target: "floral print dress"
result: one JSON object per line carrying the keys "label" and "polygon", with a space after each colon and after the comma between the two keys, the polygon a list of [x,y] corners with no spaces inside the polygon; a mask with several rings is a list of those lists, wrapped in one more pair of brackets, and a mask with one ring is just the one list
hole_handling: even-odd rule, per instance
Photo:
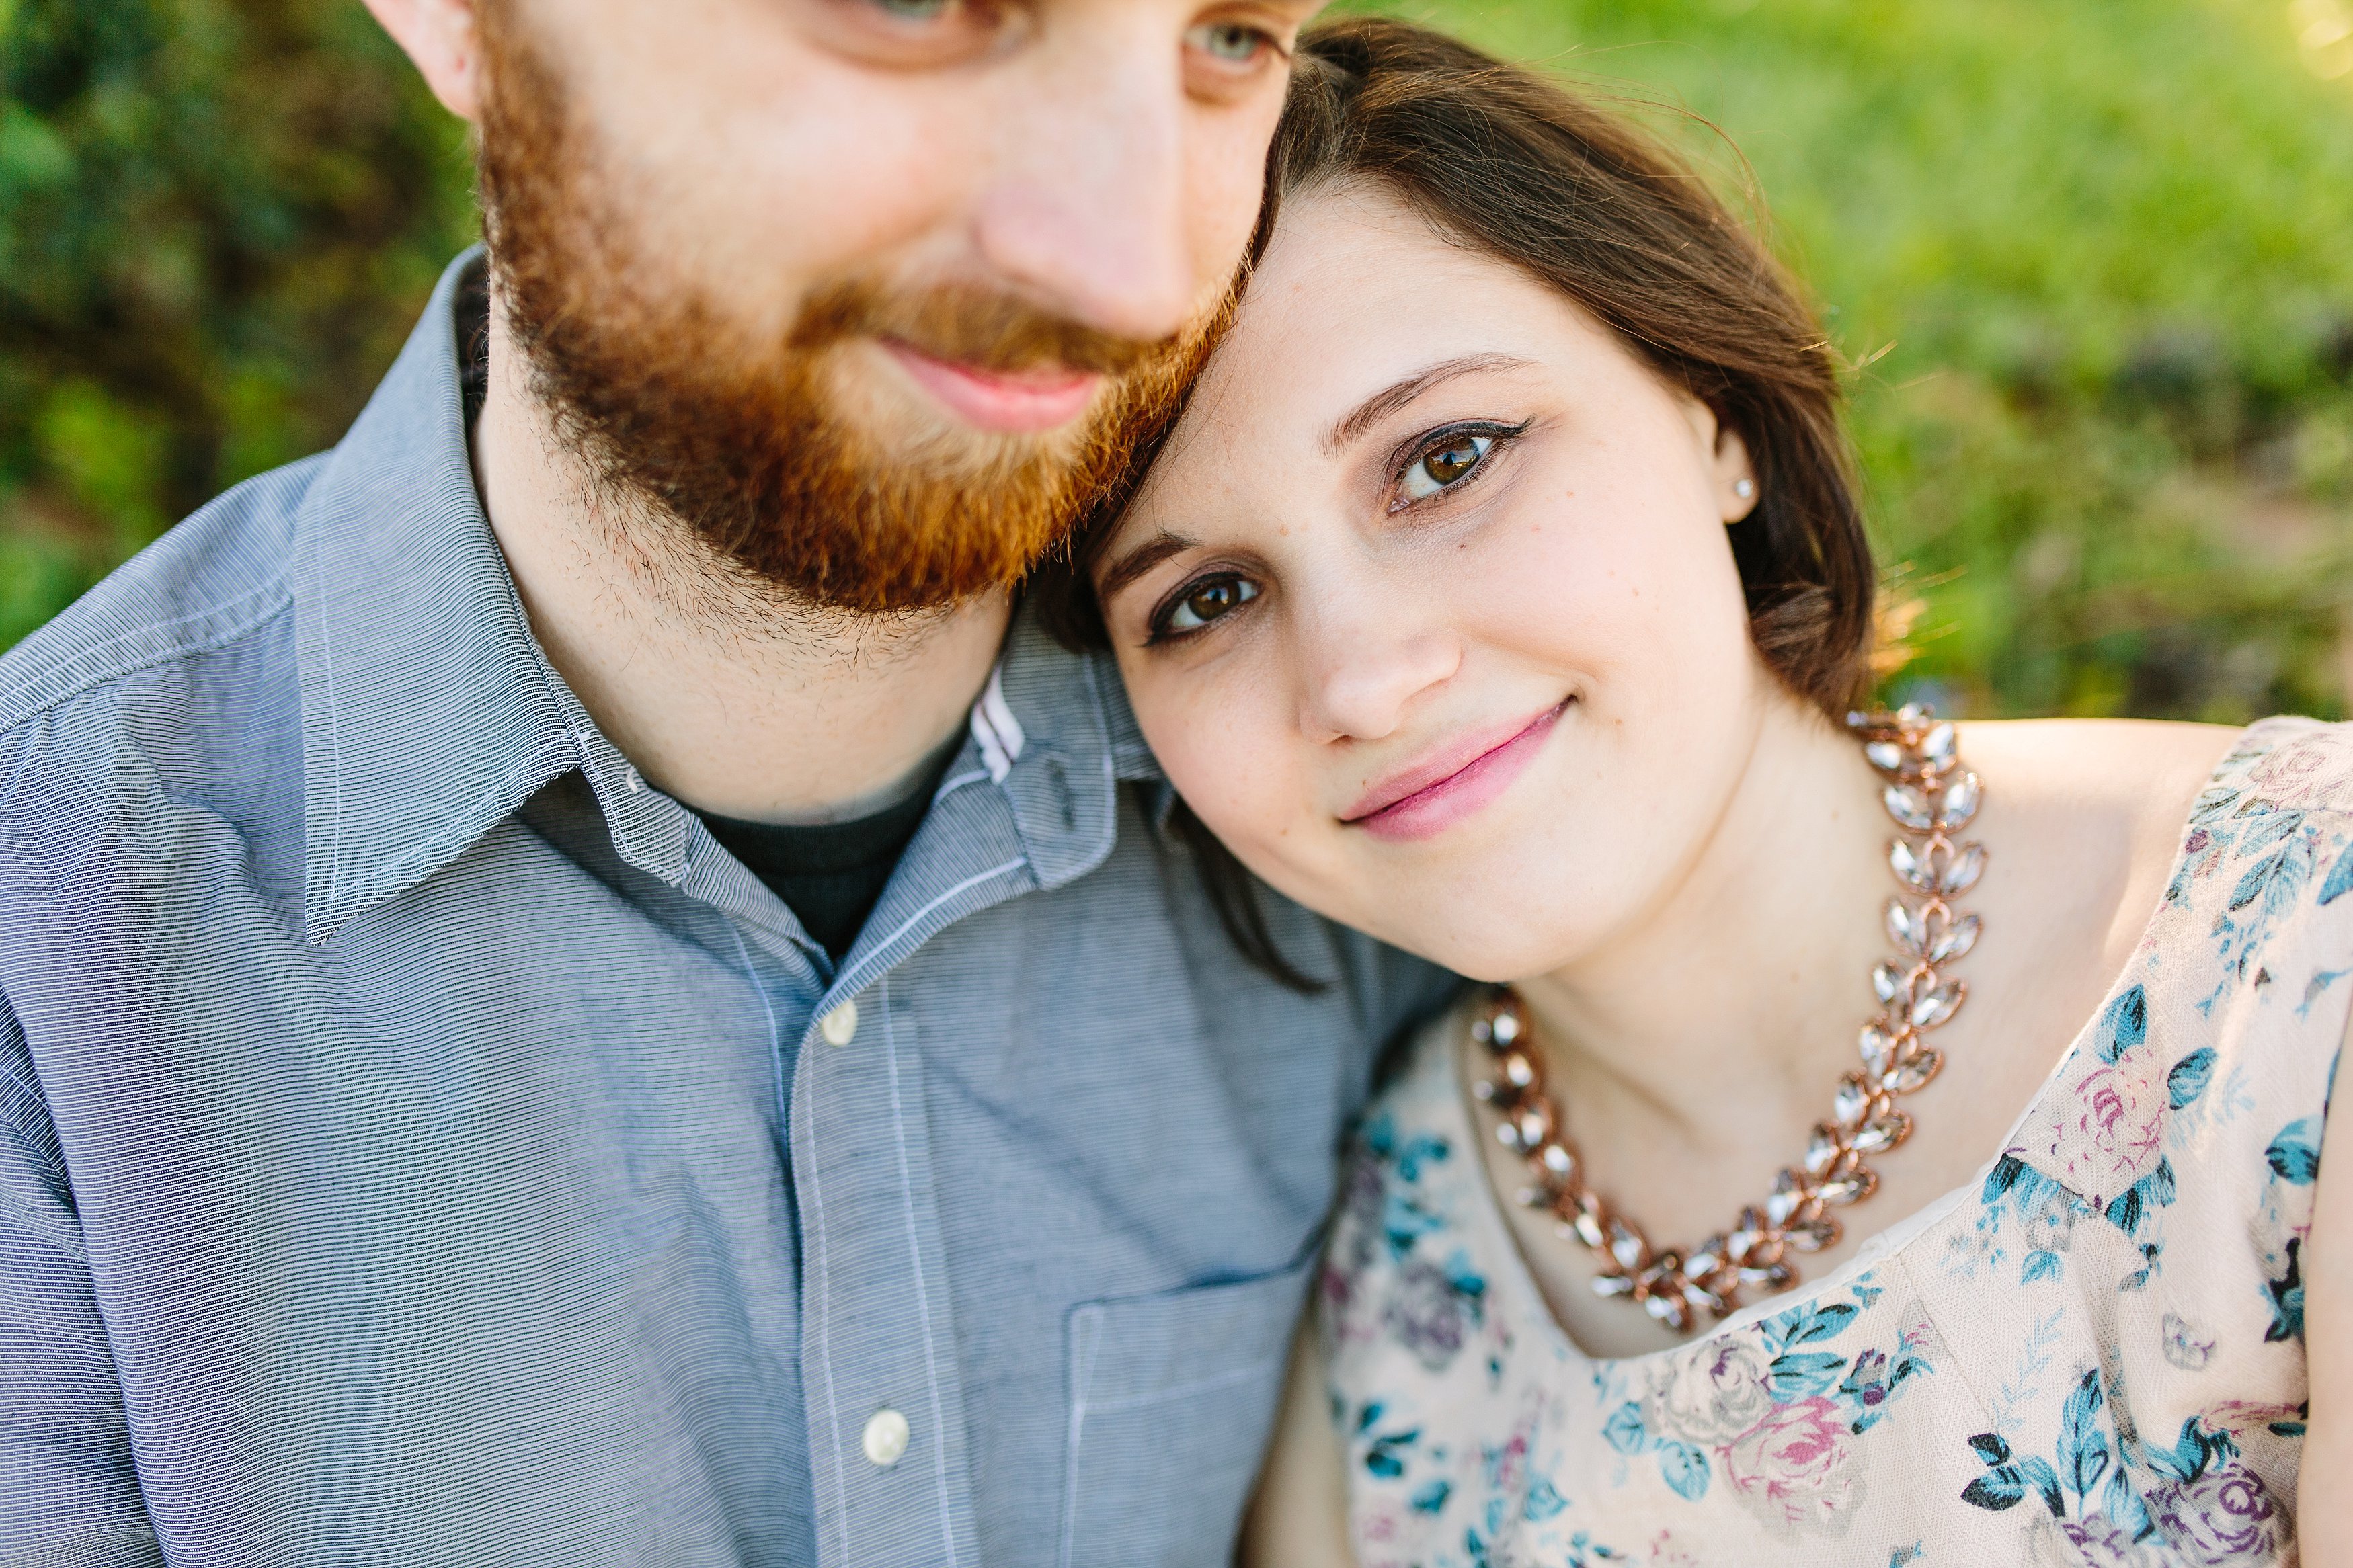
{"label": "floral print dress", "polygon": [[2294,1563],[2294,1506],[2306,1400],[2301,1270],[2330,1087],[2353,994],[2353,727],[2274,719],[2246,731],[2194,807],[2166,894],[2132,961],[1979,1178],[1870,1242],[1844,1268],[1760,1304],[1682,1347],[1636,1358],[1600,1361],[1581,1353],[1549,1316],[1497,1208],[1455,1072],[1464,1016],[1434,1027],[1360,1129],[1322,1281],[1320,1323],[1348,1467],[1351,1532],[1362,1568],[1682,1563],[2171,1565]]}

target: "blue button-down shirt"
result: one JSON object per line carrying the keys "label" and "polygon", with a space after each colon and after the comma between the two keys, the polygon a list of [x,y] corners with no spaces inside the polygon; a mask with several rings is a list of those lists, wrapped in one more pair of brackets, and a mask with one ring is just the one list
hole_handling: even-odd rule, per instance
{"label": "blue button-down shirt", "polygon": [[1269,900],[1279,941],[1330,990],[1294,995],[1237,961],[1183,857],[1152,825],[1152,767],[1108,668],[1018,626],[969,742],[857,944],[837,971],[777,899],[610,745],[537,647],[470,477],[452,324],[453,268],[388,379],[337,449],[231,491],[0,661],[0,1560],[10,1563],[751,1564],[1212,1563],[1225,1559],[1266,1431],[1345,1119],[1365,1089],[1374,1047],[1438,990],[1430,971]]}

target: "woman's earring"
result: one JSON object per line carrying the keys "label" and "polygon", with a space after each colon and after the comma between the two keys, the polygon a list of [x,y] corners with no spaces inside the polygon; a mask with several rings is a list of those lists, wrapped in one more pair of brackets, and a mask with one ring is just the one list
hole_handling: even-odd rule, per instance
{"label": "woman's earring", "polygon": [[1736,497],[1745,501],[1752,498],[1755,492],[1755,487],[1753,481],[1746,477],[1736,479],[1733,488]]}

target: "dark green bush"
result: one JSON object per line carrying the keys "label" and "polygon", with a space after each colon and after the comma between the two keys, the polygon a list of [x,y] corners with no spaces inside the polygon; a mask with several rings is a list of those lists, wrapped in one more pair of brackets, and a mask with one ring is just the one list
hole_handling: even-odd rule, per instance
{"label": "dark green bush", "polygon": [[333,442],[372,389],[444,260],[462,243],[471,223],[464,141],[354,0],[0,0],[0,647],[37,626],[115,562],[231,482]]}

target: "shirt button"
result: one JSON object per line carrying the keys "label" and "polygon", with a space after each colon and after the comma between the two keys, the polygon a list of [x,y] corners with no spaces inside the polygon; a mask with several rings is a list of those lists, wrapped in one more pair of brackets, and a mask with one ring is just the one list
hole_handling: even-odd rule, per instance
{"label": "shirt button", "polygon": [[865,1426],[862,1437],[863,1453],[871,1464],[881,1468],[891,1468],[902,1457],[912,1436],[906,1417],[894,1409],[885,1408],[873,1415]]}
{"label": "shirt button", "polygon": [[821,1018],[819,1026],[822,1037],[831,1046],[843,1047],[849,1045],[856,1035],[860,1020],[859,1009],[854,1000],[844,1002]]}

